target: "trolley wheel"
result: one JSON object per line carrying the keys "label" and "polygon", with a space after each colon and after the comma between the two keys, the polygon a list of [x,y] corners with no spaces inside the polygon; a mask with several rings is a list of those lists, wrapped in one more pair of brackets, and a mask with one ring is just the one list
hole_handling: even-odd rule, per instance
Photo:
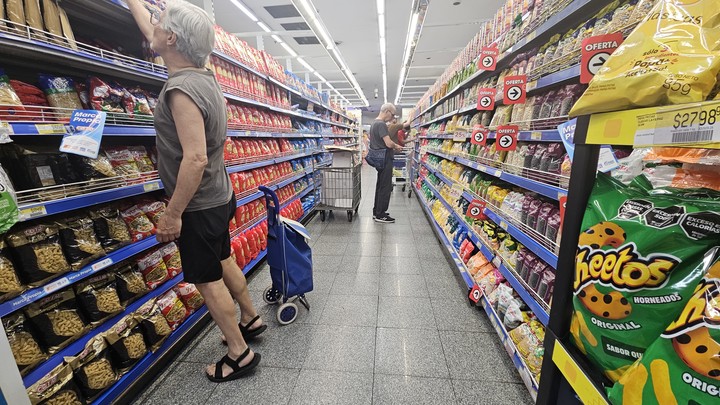
{"label": "trolley wheel", "polygon": [[264,301],[268,304],[273,305],[277,304],[280,299],[281,294],[271,286],[267,288],[266,289],[263,295],[263,297]]}
{"label": "trolley wheel", "polygon": [[408,192],[408,198],[411,198],[412,194],[412,192],[410,189]]}
{"label": "trolley wheel", "polygon": [[326,212],[324,210],[320,211],[321,222],[322,221],[323,223],[326,219]]}
{"label": "trolley wheel", "polygon": [[348,210],[347,212],[348,222],[352,222],[353,216],[353,210]]}
{"label": "trolley wheel", "polygon": [[406,185],[403,185],[402,190],[404,193],[406,190]]}
{"label": "trolley wheel", "polygon": [[292,302],[286,302],[279,307],[277,311],[277,319],[280,325],[287,325],[295,321],[298,313],[298,308],[296,304]]}

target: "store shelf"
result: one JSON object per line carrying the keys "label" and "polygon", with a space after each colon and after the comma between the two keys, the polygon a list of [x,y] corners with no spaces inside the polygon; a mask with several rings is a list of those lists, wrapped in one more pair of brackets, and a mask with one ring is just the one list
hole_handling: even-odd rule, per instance
{"label": "store shelf", "polygon": [[490,304],[485,296],[481,296],[480,303],[503,344],[515,367],[518,371],[526,387],[529,391],[534,401],[536,400],[538,391],[538,384],[527,366],[525,361],[518,352],[517,348],[504,327],[502,322],[497,314]]}
{"label": "store shelf", "polygon": [[532,289],[521,279],[518,274],[505,263],[501,263],[497,268],[518,294],[523,301],[527,304],[531,311],[535,314],[537,318],[543,325],[547,326],[549,319],[549,309],[536,294],[532,293]]}
{"label": "store shelf", "polygon": [[528,93],[545,90],[546,88],[556,86],[566,82],[579,80],[580,74],[580,65],[577,64],[561,70],[547,75],[535,80],[528,82],[526,86],[526,90]]}
{"label": "store shelf", "polygon": [[[519,131],[517,139],[520,141],[553,142],[562,142],[559,132],[556,130],[536,130],[534,131]],[[439,133],[437,134],[430,134],[423,136],[419,136],[420,139],[454,139],[454,133]],[[491,131],[488,135],[488,139],[496,139],[496,131]]]}

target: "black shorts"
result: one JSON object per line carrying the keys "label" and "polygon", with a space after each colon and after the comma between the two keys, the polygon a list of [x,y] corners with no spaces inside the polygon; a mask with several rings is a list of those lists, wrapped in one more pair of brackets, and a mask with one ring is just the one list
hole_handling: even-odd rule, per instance
{"label": "black shorts", "polygon": [[178,242],[178,246],[181,257],[184,277],[185,281],[196,284],[221,280],[223,272],[221,262],[231,256],[231,252],[229,228],[229,222],[234,216],[236,208],[236,200],[234,194],[229,203],[209,209],[183,213],[181,232]]}

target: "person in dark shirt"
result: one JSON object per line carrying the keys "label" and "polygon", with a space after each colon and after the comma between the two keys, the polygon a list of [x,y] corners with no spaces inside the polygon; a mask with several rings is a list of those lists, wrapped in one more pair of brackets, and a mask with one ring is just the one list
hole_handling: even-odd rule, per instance
{"label": "person in dark shirt", "polygon": [[376,185],[373,213],[373,218],[376,222],[383,223],[394,223],[395,219],[390,216],[387,212],[392,186],[393,159],[395,151],[400,152],[403,147],[392,141],[390,136],[387,123],[394,119],[397,110],[393,104],[387,103],[381,107],[379,115],[373,123],[369,131],[370,137],[370,144],[369,146],[371,150],[385,150],[384,164],[381,168],[377,168],[378,174]]}

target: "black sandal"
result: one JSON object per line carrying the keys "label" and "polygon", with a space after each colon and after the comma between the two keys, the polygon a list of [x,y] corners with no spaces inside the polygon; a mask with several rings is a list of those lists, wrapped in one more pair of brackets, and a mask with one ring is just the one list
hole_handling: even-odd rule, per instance
{"label": "black sandal", "polygon": [[[208,379],[212,382],[218,383],[232,381],[237,379],[253,371],[260,361],[260,353],[254,353],[254,356],[251,362],[244,366],[240,367],[239,363],[250,354],[250,348],[248,347],[244,353],[239,356],[237,360],[233,360],[226,354],[221,360],[217,362],[214,377],[207,373],[205,373]],[[234,371],[225,377],[222,376],[223,372],[223,364],[228,366]]]}
{"label": "black sandal", "polygon": [[[249,322],[244,327],[240,322],[238,325],[244,340],[247,342],[252,340],[264,332],[267,328],[267,324],[262,324],[261,326],[251,330],[248,328],[256,322],[256,321],[260,319],[260,315],[258,315]],[[227,345],[227,341],[223,339],[222,341],[223,345]]]}

